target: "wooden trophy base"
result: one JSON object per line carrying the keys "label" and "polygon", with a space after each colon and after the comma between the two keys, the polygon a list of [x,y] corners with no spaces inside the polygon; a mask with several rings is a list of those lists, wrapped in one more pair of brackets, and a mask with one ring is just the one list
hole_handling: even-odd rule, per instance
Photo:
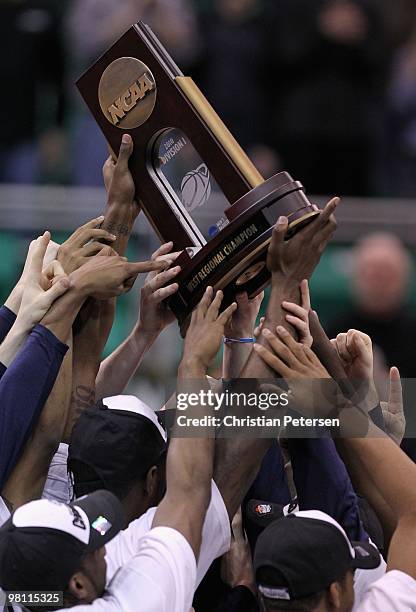
{"label": "wooden trophy base", "polygon": [[267,251],[274,225],[281,215],[288,217],[289,223],[288,239],[296,232],[314,219],[321,211],[306,198],[301,182],[293,180],[287,172],[280,172],[244,195],[225,211],[229,224],[223,229],[194,255],[186,250],[177,258],[174,265],[181,265],[182,271],[175,280],[179,285],[178,291],[168,299],[168,303],[178,320],[181,330],[186,329],[190,315],[203,296],[207,286],[213,286],[215,291],[221,289],[224,293],[222,308],[226,307],[235,300],[236,293],[246,291],[251,299],[270,283],[270,274],[266,265]]}

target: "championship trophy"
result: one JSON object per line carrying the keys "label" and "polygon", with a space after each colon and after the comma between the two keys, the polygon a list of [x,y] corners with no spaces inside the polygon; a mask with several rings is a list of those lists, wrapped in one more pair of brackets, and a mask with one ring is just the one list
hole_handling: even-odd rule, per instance
{"label": "championship trophy", "polygon": [[281,172],[265,181],[190,77],[184,76],[149,27],[140,21],[131,27],[76,83],[113,152],[118,152],[123,132],[131,133],[134,143],[134,151],[130,161],[130,168],[136,187],[136,196],[156,233],[163,242],[173,241],[175,250],[184,250],[173,265],[181,265],[181,271],[176,280],[180,288],[168,301],[181,326],[185,322],[209,285],[224,292],[223,308],[234,301],[236,293],[244,290],[252,298],[269,283],[270,276],[266,266],[266,255],[273,227],[281,214],[289,219],[289,237],[320,213],[305,197],[303,186],[286,172]]}

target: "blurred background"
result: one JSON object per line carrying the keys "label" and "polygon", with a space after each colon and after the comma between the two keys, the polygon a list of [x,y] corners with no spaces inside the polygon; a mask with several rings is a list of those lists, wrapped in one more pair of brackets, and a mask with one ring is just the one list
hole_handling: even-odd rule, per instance
{"label": "blurred background", "polygon": [[[0,0],[0,72],[2,85],[0,103],[0,295],[3,301],[19,275],[29,239],[48,228],[59,243],[77,226],[101,212],[105,204],[101,170],[107,151],[105,141],[77,92],[73,81],[133,23],[141,19],[151,26],[186,75],[191,75],[266,178],[285,168],[302,183],[314,201],[321,204],[327,196],[343,196],[337,235],[325,254],[311,284],[313,301],[331,334],[354,326],[370,333],[378,347],[378,368],[383,372],[387,365],[399,365],[403,376],[414,376],[416,368],[416,338],[414,253],[416,245],[416,3],[412,0],[172,0]],[[171,326],[159,339],[130,387],[156,408],[163,399],[162,381],[175,372],[181,343],[176,326]],[[138,285],[131,293],[119,300],[117,319],[106,352],[110,351],[127,336],[137,317]],[[140,260],[159,245],[143,214],[139,216],[129,249],[129,258]]]}

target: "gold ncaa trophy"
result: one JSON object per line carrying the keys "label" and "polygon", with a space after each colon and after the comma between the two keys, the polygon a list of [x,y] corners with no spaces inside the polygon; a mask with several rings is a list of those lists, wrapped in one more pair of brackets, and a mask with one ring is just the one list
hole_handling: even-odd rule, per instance
{"label": "gold ncaa trophy", "polygon": [[281,172],[265,181],[190,77],[184,76],[150,28],[140,21],[131,27],[76,83],[113,152],[118,151],[123,133],[130,133],[134,141],[134,151],[130,160],[130,168],[136,187],[136,196],[156,233],[163,242],[173,241],[175,250],[184,250],[174,263],[183,269],[175,280],[180,285],[177,293],[169,298],[169,305],[182,326],[209,285],[224,292],[223,308],[234,301],[236,293],[244,291],[252,298],[269,283],[270,275],[266,266],[266,257],[273,227],[281,214],[289,219],[288,238],[319,214],[319,210],[305,196],[303,186],[286,172]]}

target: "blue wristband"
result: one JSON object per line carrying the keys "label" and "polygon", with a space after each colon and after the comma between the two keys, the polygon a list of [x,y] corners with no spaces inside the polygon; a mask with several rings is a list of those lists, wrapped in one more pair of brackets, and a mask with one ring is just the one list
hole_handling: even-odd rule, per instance
{"label": "blue wristband", "polygon": [[255,338],[254,337],[236,338],[238,339],[225,337],[224,338],[223,340],[225,344],[232,343],[253,343],[255,342]]}

